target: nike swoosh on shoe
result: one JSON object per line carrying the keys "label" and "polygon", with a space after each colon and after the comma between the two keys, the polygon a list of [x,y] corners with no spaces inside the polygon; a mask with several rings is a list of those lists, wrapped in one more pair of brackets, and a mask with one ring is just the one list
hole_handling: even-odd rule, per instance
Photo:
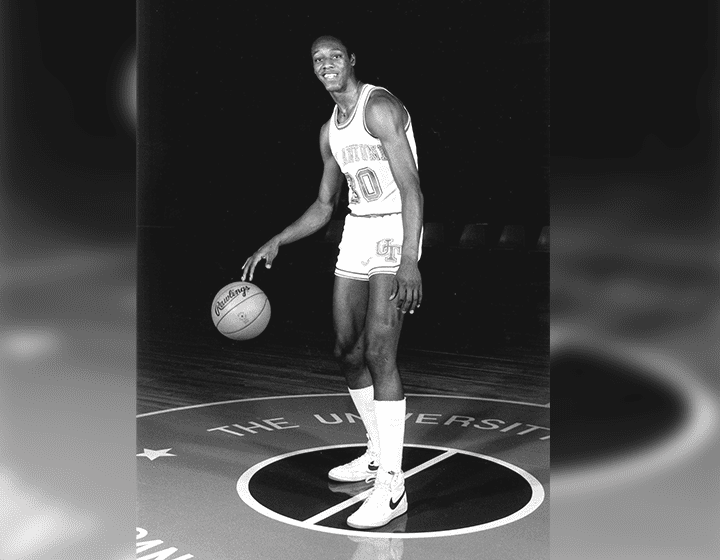
{"label": "nike swoosh on shoe", "polygon": [[403,493],[397,501],[393,501],[392,497],[391,496],[390,501],[389,505],[392,510],[395,510],[401,501],[406,492],[404,489]]}

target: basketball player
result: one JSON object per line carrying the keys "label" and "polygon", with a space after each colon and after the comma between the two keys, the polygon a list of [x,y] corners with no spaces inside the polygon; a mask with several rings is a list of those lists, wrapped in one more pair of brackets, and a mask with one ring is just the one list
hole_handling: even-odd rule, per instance
{"label": "basketball player", "polygon": [[333,299],[333,318],[335,333],[335,355],[345,376],[351,397],[366,428],[368,444],[362,457],[328,472],[329,479],[342,482],[375,481],[370,496],[346,521],[352,527],[362,529],[381,527],[408,510],[402,467],[406,406],[402,382],[396,363],[397,348],[404,317],[419,308],[422,300],[422,286],[418,263],[422,247],[423,197],[420,189],[415,141],[409,114],[401,102],[385,89],[361,82],[355,75],[356,55],[340,40],[331,36],[321,36],[311,46],[312,62],[315,74],[335,103],[331,118],[320,130],[320,150],[324,165],[318,196],[301,217],[258,249],[244,264],[242,279],[251,281],[256,267],[261,260],[270,268],[281,246],[313,234],[328,223],[337,204],[344,178],[349,186],[349,213],[346,217],[336,265]]}

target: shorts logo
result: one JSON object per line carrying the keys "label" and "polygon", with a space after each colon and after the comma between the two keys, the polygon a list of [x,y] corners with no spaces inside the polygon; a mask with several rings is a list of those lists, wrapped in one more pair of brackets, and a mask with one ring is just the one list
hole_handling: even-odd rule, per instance
{"label": "shorts logo", "polygon": [[393,239],[392,238],[384,239],[377,242],[376,252],[378,256],[385,256],[385,261],[394,263],[398,262],[397,256],[401,254],[401,245],[393,244],[392,245]]}

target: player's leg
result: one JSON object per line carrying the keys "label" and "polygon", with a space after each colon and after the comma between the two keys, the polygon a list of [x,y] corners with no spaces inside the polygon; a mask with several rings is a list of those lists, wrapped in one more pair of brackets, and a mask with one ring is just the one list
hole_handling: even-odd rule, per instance
{"label": "player's leg", "polygon": [[364,331],[365,347],[364,360],[368,367],[375,387],[375,401],[400,401],[404,399],[404,392],[400,374],[397,365],[397,353],[404,315],[397,310],[395,302],[389,300],[393,287],[395,279],[393,274],[374,274],[369,281],[369,293]]}
{"label": "player's leg", "polygon": [[404,316],[396,308],[395,303],[389,300],[395,277],[389,274],[376,274],[370,278],[368,306],[364,332],[365,344],[365,361],[370,371],[375,389],[375,412],[377,420],[380,449],[380,466],[373,491],[363,504],[347,521],[350,526],[363,529],[383,526],[393,519],[406,512],[408,507],[402,470],[402,458],[404,439],[406,405],[401,378],[397,366],[397,350]]}
{"label": "player's leg", "polygon": [[364,363],[364,332],[369,293],[369,282],[335,276],[333,295],[333,321],[335,336],[335,343],[334,354],[341,371],[345,377],[349,388],[358,390],[372,385],[372,378]]}
{"label": "player's leg", "polygon": [[374,406],[374,390],[371,376],[364,362],[364,327],[369,294],[369,282],[336,276],[333,297],[333,316],[335,335],[335,355],[341,371],[345,377],[350,395],[365,427],[368,440],[367,450],[361,457],[347,464],[336,467],[328,473],[329,478],[336,481],[347,482],[359,481],[374,477],[379,466],[379,438]]}
{"label": "player's leg", "polygon": [[381,469],[398,474],[401,470],[406,408],[403,386],[397,364],[397,352],[403,321],[403,314],[396,309],[395,302],[389,300],[394,282],[394,276],[389,274],[378,274],[370,277],[370,290],[367,315],[365,325],[365,361],[370,371],[375,389],[375,409],[379,432]]}

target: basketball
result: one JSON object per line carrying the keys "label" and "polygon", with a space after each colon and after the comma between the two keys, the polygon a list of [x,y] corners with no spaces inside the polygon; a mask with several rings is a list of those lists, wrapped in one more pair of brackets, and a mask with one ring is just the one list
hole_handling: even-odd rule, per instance
{"label": "basketball", "polygon": [[263,332],[269,323],[271,312],[270,303],[265,293],[257,286],[248,282],[233,282],[222,288],[216,295],[212,304],[211,313],[214,324],[218,331],[225,336],[234,340],[247,340],[255,338]]}

